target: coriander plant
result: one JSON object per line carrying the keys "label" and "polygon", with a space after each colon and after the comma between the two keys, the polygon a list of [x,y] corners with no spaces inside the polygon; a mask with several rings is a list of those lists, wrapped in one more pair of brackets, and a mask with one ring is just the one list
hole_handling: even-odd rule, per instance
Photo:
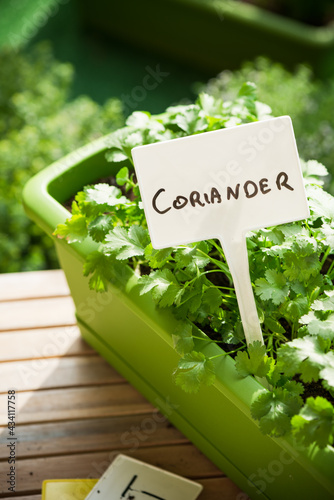
{"label": "coriander plant", "polygon": [[250,409],[263,432],[277,438],[291,432],[298,442],[305,444],[315,443],[321,448],[333,443],[334,423],[334,354],[333,350],[334,328],[334,198],[322,189],[323,179],[327,174],[325,167],[316,161],[302,162],[302,166],[311,213],[309,220],[258,230],[247,234],[250,270],[260,320],[266,345],[255,343],[246,348],[235,292],[223,251],[218,242],[212,240],[158,250],[152,248],[132,163],[131,151],[133,147],[237,125],[270,117],[270,107],[257,101],[254,84],[244,83],[235,99],[226,102],[202,93],[195,104],[170,107],[165,113],[155,116],[142,112],[135,112],[127,120],[127,127],[110,135],[107,159],[120,165],[116,178],[84,188],[73,200],[71,217],[57,227],[55,234],[71,243],[90,237],[97,243],[97,249],[90,254],[84,266],[84,274],[89,277],[89,286],[98,292],[107,290],[109,283],[119,283],[125,265],[130,266],[137,276],[140,294],[150,294],[158,308],[170,309],[179,321],[173,335],[180,358],[174,374],[175,382],[188,392],[197,392],[202,384],[213,384],[215,377],[215,363],[195,346],[197,337],[203,340],[199,329],[206,334],[206,342],[215,342],[222,347],[220,356],[233,355],[240,378],[250,374],[267,380],[268,388],[260,390]]}

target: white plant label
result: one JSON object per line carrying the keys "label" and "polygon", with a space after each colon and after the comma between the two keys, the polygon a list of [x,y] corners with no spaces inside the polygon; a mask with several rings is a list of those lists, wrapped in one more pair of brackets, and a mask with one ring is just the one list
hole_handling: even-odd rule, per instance
{"label": "white plant label", "polygon": [[203,489],[202,485],[142,462],[123,455],[118,455],[86,498],[86,500],[191,500],[195,500]]}
{"label": "white plant label", "polygon": [[245,235],[248,231],[308,218],[309,211],[294,134],[290,117],[284,116],[272,119],[134,148],[132,152],[135,168],[153,247],[157,249],[191,243],[207,239],[217,238],[222,245],[233,279],[247,344],[263,339],[250,279]]}

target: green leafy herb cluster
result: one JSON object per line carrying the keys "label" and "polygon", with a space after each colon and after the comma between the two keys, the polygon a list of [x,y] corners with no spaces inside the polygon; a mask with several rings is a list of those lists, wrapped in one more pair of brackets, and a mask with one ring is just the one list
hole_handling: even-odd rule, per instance
{"label": "green leafy herb cluster", "polygon": [[90,141],[124,124],[121,101],[111,98],[102,107],[84,95],[70,100],[71,85],[74,77],[72,64],[56,62],[49,43],[42,43],[30,49],[27,53],[4,49],[0,54],[0,198],[0,272],[13,272],[49,268],[58,266],[52,242],[24,213],[21,201],[21,194],[23,187],[30,177],[43,168]]}
{"label": "green leafy herb cluster", "polygon": [[[86,187],[76,195],[72,208],[72,216],[56,228],[55,235],[70,242],[83,241],[88,235],[98,244],[97,250],[89,255],[84,268],[84,274],[90,277],[90,287],[100,292],[105,291],[110,283],[122,279],[124,264],[130,265],[138,277],[138,286],[141,294],[150,294],[159,308],[170,308],[180,321],[173,335],[180,360],[174,374],[175,380],[186,392],[196,392],[202,384],[213,384],[217,359],[229,353],[235,356],[237,371],[241,377],[252,375],[266,379],[270,389],[262,389],[254,400],[251,411],[263,431],[272,436],[281,436],[291,431],[300,442],[307,444],[314,442],[323,447],[333,442],[334,422],[333,398],[334,390],[334,293],[333,289],[334,267],[334,198],[322,189],[322,177],[328,175],[325,167],[315,161],[302,162],[311,215],[308,220],[265,229],[250,233],[247,241],[252,282],[266,346],[256,343],[246,348],[235,292],[223,251],[216,241],[212,240],[158,250],[151,245],[132,164],[131,149],[139,144],[147,144],[259,120],[269,115],[270,109],[256,100],[254,84],[245,83],[234,100],[225,102],[203,93],[194,105],[172,107],[158,117],[138,111],[129,117],[127,127],[110,135],[107,159],[119,165],[119,170],[111,185],[104,183]],[[197,347],[202,344],[206,342],[216,342],[224,348],[218,356],[208,357]],[[314,398],[309,391],[315,386],[320,393]]]}

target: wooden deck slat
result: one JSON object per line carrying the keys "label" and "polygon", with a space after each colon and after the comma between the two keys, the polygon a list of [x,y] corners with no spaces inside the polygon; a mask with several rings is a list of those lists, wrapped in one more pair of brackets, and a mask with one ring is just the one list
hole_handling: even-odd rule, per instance
{"label": "wooden deck slat", "polygon": [[72,325],[76,323],[73,302],[71,297],[58,297],[54,298],[34,299],[23,301],[0,302],[0,331],[4,331],[47,327],[68,325]]}
{"label": "wooden deck slat", "polygon": [[[203,455],[148,402],[81,339],[79,330],[75,323],[74,305],[62,270],[0,275],[0,393],[0,445],[0,500],[42,500],[40,495],[43,479],[99,478],[116,455],[120,452],[200,482],[205,487],[198,500],[247,500],[247,496],[243,493]],[[17,389],[16,409],[17,465],[16,474],[16,491],[14,495],[7,491],[6,482],[8,450],[6,446],[8,434],[7,391],[13,388]],[[91,301],[87,306],[96,312],[98,308]]]}
{"label": "wooden deck slat", "polygon": [[[87,478],[99,478],[117,455],[118,451],[111,452],[88,453],[57,457],[37,458],[22,460],[17,460],[17,486],[16,491],[26,493],[30,491],[34,493],[40,488],[44,479]],[[169,471],[192,479],[199,478],[220,477],[224,475],[215,466],[191,444],[175,445],[153,448],[141,448],[124,454]],[[7,462],[1,462],[0,467],[0,485],[4,484],[8,466]],[[5,493],[4,489],[0,487],[0,493]]]}
{"label": "wooden deck slat", "polygon": [[[151,446],[161,446],[171,444],[186,443],[187,439],[159,413],[153,410],[142,415],[124,415],[120,417],[100,418],[77,421],[29,425],[19,425],[17,432],[19,443],[19,458],[44,456],[88,452],[120,450]],[[8,453],[5,447],[0,447],[0,460],[8,459]]]}
{"label": "wooden deck slat", "polygon": [[0,301],[4,301],[36,298],[39,297],[52,297],[69,295],[69,290],[63,270],[52,270],[48,271],[0,274]]}
{"label": "wooden deck slat", "polygon": [[0,364],[0,393],[8,392],[8,382],[10,381],[11,387],[19,391],[29,391],[38,389],[44,389],[88,386],[102,384],[119,383],[125,380],[104,360],[98,354],[89,356],[61,358],[47,358],[34,360],[15,362],[6,362]]}
{"label": "wooden deck slat", "polygon": [[[20,496],[18,496],[12,497],[14,496],[8,497],[3,497],[2,500],[41,500],[41,494],[36,495]],[[61,500],[60,498],[59,500]]]}
{"label": "wooden deck slat", "polygon": [[0,361],[10,361],[17,360],[36,359],[55,356],[57,357],[90,354],[96,352],[82,339],[78,326],[66,326],[64,327],[54,327],[42,329],[17,331],[6,333],[1,333],[0,338],[0,349],[1,357]]}
{"label": "wooden deck slat", "polygon": [[[146,413],[152,410],[152,406],[133,387],[128,384],[89,387],[29,392],[18,393],[17,402],[17,423],[22,424],[94,418],[124,415],[136,415]],[[7,425],[7,418],[6,414],[7,404],[7,394],[0,395],[0,425],[4,426]]]}

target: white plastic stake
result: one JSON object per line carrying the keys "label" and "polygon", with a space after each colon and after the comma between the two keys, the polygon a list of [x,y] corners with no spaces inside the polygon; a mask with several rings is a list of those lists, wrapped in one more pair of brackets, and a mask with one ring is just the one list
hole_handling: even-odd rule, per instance
{"label": "white plastic stake", "polygon": [[245,235],[241,235],[240,241],[226,241],[225,244],[222,237],[219,238],[232,276],[238,303],[241,318],[247,345],[256,341],[263,342],[262,330],[259,321],[249,273],[249,266]]}
{"label": "white plastic stake", "polygon": [[308,218],[309,210],[290,116],[272,119],[134,148],[132,152],[135,168],[153,247],[157,249],[216,238],[221,242],[233,279],[247,344],[263,339],[250,279],[245,235],[248,231]]}

